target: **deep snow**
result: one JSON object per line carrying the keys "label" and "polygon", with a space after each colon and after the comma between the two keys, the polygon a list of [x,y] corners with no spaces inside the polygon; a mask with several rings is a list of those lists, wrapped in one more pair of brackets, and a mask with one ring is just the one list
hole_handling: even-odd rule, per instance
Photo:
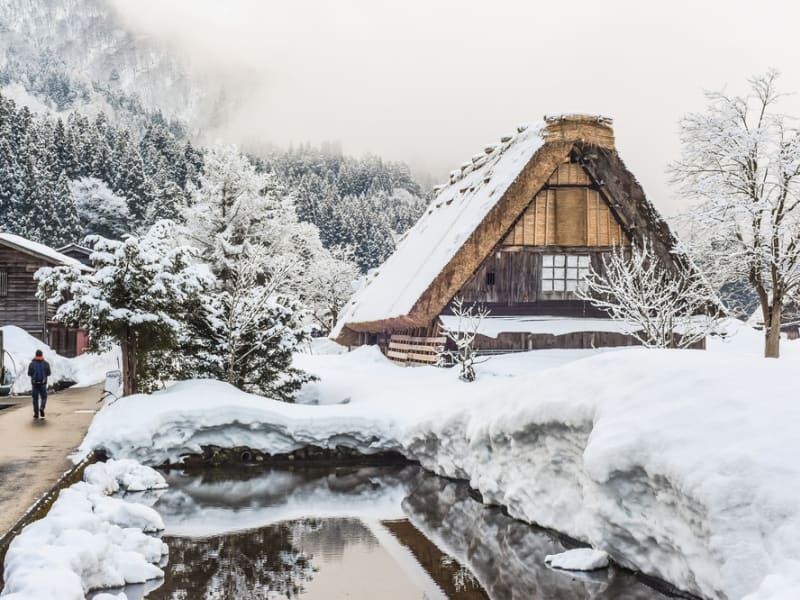
{"label": "deep snow", "polygon": [[454,371],[425,367],[406,369],[390,364],[372,347],[341,355],[299,355],[297,364],[322,378],[303,389],[302,400],[323,406],[288,405],[245,394],[220,382],[186,381],[156,395],[128,397],[100,411],[81,449],[104,447],[115,457],[130,457],[153,464],[199,450],[203,444],[245,445],[269,452],[285,452],[311,443],[323,446],[349,445],[364,451],[399,450],[436,473],[469,480],[487,502],[506,506],[513,516],[564,532],[610,554],[620,564],[660,577],[688,591],[714,598],[780,598],[780,589],[791,594],[800,580],[800,469],[800,444],[795,425],[800,419],[800,405],[796,401],[800,345],[784,342],[784,358],[778,361],[757,357],[762,334],[736,325],[728,341],[710,340],[710,351],[661,351],[638,349],[595,351],[541,351],[497,357],[479,367],[477,383],[461,383]]}
{"label": "deep snow", "polygon": [[12,540],[5,558],[4,571],[5,586],[0,595],[5,600],[83,600],[87,591],[118,587],[164,576],[157,566],[167,549],[160,539],[151,535],[164,529],[163,521],[157,512],[146,506],[105,495],[119,489],[148,486],[162,489],[166,484],[162,476],[149,468],[128,460],[116,461],[112,460],[107,463],[98,463],[87,468],[85,480],[62,490],[46,516],[30,524]]}

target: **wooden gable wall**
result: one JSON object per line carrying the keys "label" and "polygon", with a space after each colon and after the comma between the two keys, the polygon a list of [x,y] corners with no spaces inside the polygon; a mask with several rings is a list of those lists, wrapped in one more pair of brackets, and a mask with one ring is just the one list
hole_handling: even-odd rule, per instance
{"label": "wooden gable wall", "polygon": [[579,164],[565,162],[553,174],[546,185],[536,196],[502,243],[506,246],[617,246],[630,244],[622,228],[598,190],[592,188],[589,177]]}
{"label": "wooden gable wall", "polygon": [[[594,187],[589,177],[579,164],[567,162],[559,166],[495,249],[483,262],[458,294],[468,302],[476,302],[487,306],[495,316],[537,314],[595,317],[606,316],[588,303],[579,300],[571,290],[550,290],[543,286],[542,277],[544,263],[556,255],[566,257],[564,268],[587,268],[602,269],[602,256],[614,246],[629,246],[630,240],[599,190]],[[566,265],[567,260],[573,261],[576,265]]]}

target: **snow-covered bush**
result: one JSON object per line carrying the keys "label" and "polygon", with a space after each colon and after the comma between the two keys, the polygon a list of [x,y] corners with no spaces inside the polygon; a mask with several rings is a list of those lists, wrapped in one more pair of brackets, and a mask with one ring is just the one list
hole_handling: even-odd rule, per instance
{"label": "snow-covered bush", "polygon": [[685,259],[674,261],[674,269],[666,268],[655,253],[651,244],[641,248],[635,245],[629,249],[615,248],[602,258],[602,269],[592,269],[577,292],[578,297],[588,301],[594,306],[608,313],[611,317],[631,324],[629,333],[643,345],[650,348],[689,348],[716,330],[717,300],[701,273]]}
{"label": "snow-covered bush", "polygon": [[157,381],[172,374],[164,371],[164,362],[154,364],[154,359],[177,348],[178,340],[188,309],[196,304],[201,293],[210,286],[212,281],[203,265],[193,264],[194,252],[190,246],[176,244],[177,232],[174,223],[165,220],[157,223],[142,237],[127,236],[122,242],[95,236],[86,238],[94,251],[91,256],[94,271],[87,273],[72,267],[41,268],[35,276],[39,283],[39,297],[57,305],[56,320],[72,326],[85,328],[89,334],[93,350],[103,349],[112,341],[117,342],[122,350],[124,393],[129,394],[152,388]]}
{"label": "snow-covered bush", "polygon": [[481,322],[490,313],[486,307],[478,307],[474,304],[467,306],[461,297],[456,297],[450,305],[453,313],[458,319],[456,327],[452,329],[448,328],[443,329],[445,336],[455,345],[455,350],[449,350],[443,353],[444,361],[457,364],[459,368],[459,377],[462,381],[471,382],[475,380],[476,376],[474,366],[476,362],[477,351],[474,346],[474,342],[479,330]]}

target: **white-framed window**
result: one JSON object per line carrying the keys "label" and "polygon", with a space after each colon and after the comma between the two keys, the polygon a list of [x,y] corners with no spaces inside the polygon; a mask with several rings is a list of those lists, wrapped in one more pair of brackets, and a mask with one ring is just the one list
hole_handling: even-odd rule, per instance
{"label": "white-framed window", "polygon": [[583,289],[585,279],[591,268],[590,256],[585,255],[545,254],[542,258],[541,279],[541,289],[543,293],[558,292],[569,292],[573,293],[579,289]]}

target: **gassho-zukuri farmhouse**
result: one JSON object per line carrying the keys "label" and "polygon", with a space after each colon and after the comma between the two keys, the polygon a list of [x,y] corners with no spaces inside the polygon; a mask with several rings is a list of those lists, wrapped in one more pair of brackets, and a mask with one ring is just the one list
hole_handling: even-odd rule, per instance
{"label": "gassho-zukuri farmhouse", "polygon": [[651,243],[660,261],[670,270],[686,256],[677,250],[677,240],[616,151],[611,118],[585,115],[547,116],[541,126],[520,126],[514,135],[505,136],[450,174],[449,182],[434,189],[436,195],[422,217],[400,240],[395,253],[379,268],[373,271],[343,310],[331,336],[346,347],[375,344],[397,362],[426,363],[435,361],[437,344],[442,344],[441,327],[457,327],[450,305],[455,297],[487,307],[492,312],[481,324],[475,346],[485,352],[502,352],[548,348],[584,348],[632,345],[636,341],[606,315],[575,294],[590,269],[602,270],[602,256],[616,247]]}

